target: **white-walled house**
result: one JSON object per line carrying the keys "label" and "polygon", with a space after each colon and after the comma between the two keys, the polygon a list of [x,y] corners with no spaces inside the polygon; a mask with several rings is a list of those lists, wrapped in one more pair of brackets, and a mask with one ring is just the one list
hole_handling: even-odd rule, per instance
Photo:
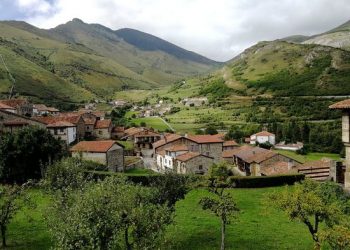
{"label": "white-walled house", "polygon": [[275,145],[276,143],[275,134],[273,134],[267,131],[264,131],[257,133],[250,136],[250,144],[255,145],[257,143],[261,144],[269,142],[271,145]]}
{"label": "white-walled house", "polygon": [[65,121],[60,121],[50,124],[47,125],[47,128],[53,136],[57,139],[61,139],[61,140],[66,142],[67,145],[71,144],[72,142],[76,141],[77,137],[77,129],[76,125],[73,124]]}
{"label": "white-walled house", "polygon": [[159,152],[156,156],[157,166],[160,167],[161,170],[165,171],[170,170],[174,170],[176,157],[177,157],[188,152],[188,147],[185,145],[176,145],[167,148],[164,150]]}

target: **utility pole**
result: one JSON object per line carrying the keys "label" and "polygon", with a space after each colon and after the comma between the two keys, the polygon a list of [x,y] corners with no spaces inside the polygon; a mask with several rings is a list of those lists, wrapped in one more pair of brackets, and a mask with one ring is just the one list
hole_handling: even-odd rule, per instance
{"label": "utility pole", "polygon": [[16,82],[14,78],[8,68],[5,62],[4,58],[0,53],[0,57],[3,64],[8,74],[8,76],[10,80],[12,83],[12,84],[9,94],[9,99],[11,99],[12,98],[14,94],[15,84]]}

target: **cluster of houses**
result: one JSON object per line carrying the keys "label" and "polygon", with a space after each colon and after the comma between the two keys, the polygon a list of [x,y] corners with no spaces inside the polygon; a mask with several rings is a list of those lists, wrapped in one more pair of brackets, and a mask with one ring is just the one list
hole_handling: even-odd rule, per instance
{"label": "cluster of houses", "polygon": [[[282,142],[276,145],[276,138],[274,134],[264,131],[254,134],[245,140],[246,144],[242,146],[232,140],[225,140],[224,134],[208,135],[182,135],[166,133],[162,134],[149,128],[139,127],[128,128],[114,127],[111,120],[106,118],[104,112],[88,109],[83,109],[73,112],[61,112],[57,109],[40,104],[32,104],[24,99],[13,99],[9,100],[0,100],[0,132],[13,132],[26,126],[35,125],[48,130],[55,138],[59,138],[68,147],[72,144],[76,144],[69,148],[73,156],[80,157],[100,163],[108,167],[112,171],[124,171],[124,147],[115,140],[128,141],[134,145],[133,154],[150,159],[159,172],[171,171],[182,174],[205,174],[212,165],[224,161],[236,167],[236,173],[245,176],[264,176],[293,173],[302,173],[318,180],[323,180],[330,177],[335,162],[328,159],[324,159],[314,162],[302,163],[275,151],[257,147],[256,144],[269,143],[277,149],[297,150],[303,147],[302,143],[288,144]],[[334,106],[334,108],[345,109],[343,120],[343,140],[348,143],[349,132],[349,117],[350,103],[349,108],[344,106]],[[89,138],[88,142],[83,140]]]}

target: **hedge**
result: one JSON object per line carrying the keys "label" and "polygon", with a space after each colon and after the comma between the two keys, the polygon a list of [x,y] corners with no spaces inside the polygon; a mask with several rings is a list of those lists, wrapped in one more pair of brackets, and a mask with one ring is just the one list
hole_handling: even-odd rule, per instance
{"label": "hedge", "polygon": [[301,174],[295,174],[291,175],[281,175],[269,176],[247,177],[242,177],[234,176],[230,178],[230,182],[232,186],[232,187],[241,188],[253,188],[270,187],[288,185],[292,185],[297,182],[299,182],[305,179],[305,175]]}
{"label": "hedge", "polygon": [[[255,188],[270,187],[288,185],[292,185],[297,182],[304,180],[305,176],[302,174],[293,174],[291,175],[285,175],[265,176],[253,177],[249,176],[247,177],[243,177],[233,176],[229,178],[229,182],[226,187],[239,188]],[[131,175],[119,173],[94,171],[92,172],[95,179],[103,179],[108,176],[118,175],[122,175],[127,176],[128,180],[136,184],[140,184],[146,186],[148,186],[159,179],[163,178],[163,175],[159,174],[151,175]],[[192,181],[198,183],[197,187],[198,186],[204,187],[208,185],[207,180],[205,176],[193,175],[185,175]]]}

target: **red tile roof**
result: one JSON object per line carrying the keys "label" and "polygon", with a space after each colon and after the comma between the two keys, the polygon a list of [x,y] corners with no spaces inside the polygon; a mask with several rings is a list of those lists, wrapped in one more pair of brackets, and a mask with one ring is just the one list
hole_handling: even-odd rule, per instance
{"label": "red tile roof", "polygon": [[0,109],[11,110],[16,110],[16,109],[10,106],[0,102]]}
{"label": "red tile roof", "polygon": [[267,131],[262,131],[253,135],[257,136],[274,136],[274,134]]}
{"label": "red tile roof", "polygon": [[59,112],[59,109],[57,109],[53,107],[47,107],[47,110],[50,112]]}
{"label": "red tile roof", "polygon": [[196,152],[187,152],[187,153],[180,155],[176,157],[176,160],[180,161],[185,162],[201,155],[200,153]]}
{"label": "red tile roof", "polygon": [[69,122],[65,121],[57,121],[57,122],[47,125],[48,128],[61,127],[74,127],[77,126]]}
{"label": "red tile roof", "polygon": [[105,141],[82,141],[77,144],[70,149],[70,151],[77,152],[81,151],[82,152],[87,152],[106,153],[115,143],[116,145],[116,142],[112,140],[109,140]]}
{"label": "red tile roof", "polygon": [[223,145],[223,147],[235,146],[239,146],[237,142],[233,140],[229,140],[231,141],[225,141]]}
{"label": "red tile roof", "polygon": [[341,101],[329,106],[330,109],[350,109],[350,99],[345,100]]}
{"label": "red tile roof", "polygon": [[187,138],[200,144],[209,143],[222,143],[224,142],[219,136],[215,135],[188,135]]}
{"label": "red tile roof", "polygon": [[158,141],[154,143],[153,144],[153,148],[155,149],[159,147],[167,144],[167,143],[175,141],[181,138],[182,138],[182,136],[175,134],[166,134],[165,136],[164,134],[164,139]]}
{"label": "red tile roof", "polygon": [[234,149],[230,150],[223,151],[222,156],[224,158],[232,158],[233,156],[241,151],[248,150],[252,149],[254,147],[247,145],[243,145],[245,146],[238,147]]}
{"label": "red tile roof", "polygon": [[97,120],[95,125],[95,129],[103,129],[108,128],[112,125],[112,121],[110,119],[106,119],[104,120]]}
{"label": "red tile roof", "polygon": [[9,99],[7,100],[0,100],[0,103],[7,105],[11,107],[16,108],[18,106],[20,106],[28,103],[28,101],[24,99]]}
{"label": "red tile roof", "polygon": [[124,132],[125,130],[125,128],[123,127],[115,127],[111,130],[114,132]]}
{"label": "red tile roof", "polygon": [[34,119],[43,123],[48,124],[46,125],[51,124],[61,121],[68,122],[73,124],[77,124],[79,121],[81,117],[79,115],[77,116],[57,116],[51,117],[53,116],[41,117],[35,117]]}
{"label": "red tile roof", "polygon": [[29,125],[29,123],[25,121],[21,120],[11,120],[9,121],[5,121],[3,124],[6,126],[22,126]]}
{"label": "red tile roof", "polygon": [[278,154],[279,153],[273,152],[273,151],[257,147],[253,147],[246,145],[236,149],[227,151],[232,154],[232,158],[234,156],[239,158],[248,163],[254,163],[252,162],[260,163]]}
{"label": "red tile roof", "polygon": [[83,117],[84,123],[87,125],[95,125],[95,124],[97,120],[94,116],[94,118],[88,117]]}
{"label": "red tile roof", "polygon": [[37,109],[39,111],[48,111],[48,107],[46,105],[42,104],[34,104],[33,107]]}

